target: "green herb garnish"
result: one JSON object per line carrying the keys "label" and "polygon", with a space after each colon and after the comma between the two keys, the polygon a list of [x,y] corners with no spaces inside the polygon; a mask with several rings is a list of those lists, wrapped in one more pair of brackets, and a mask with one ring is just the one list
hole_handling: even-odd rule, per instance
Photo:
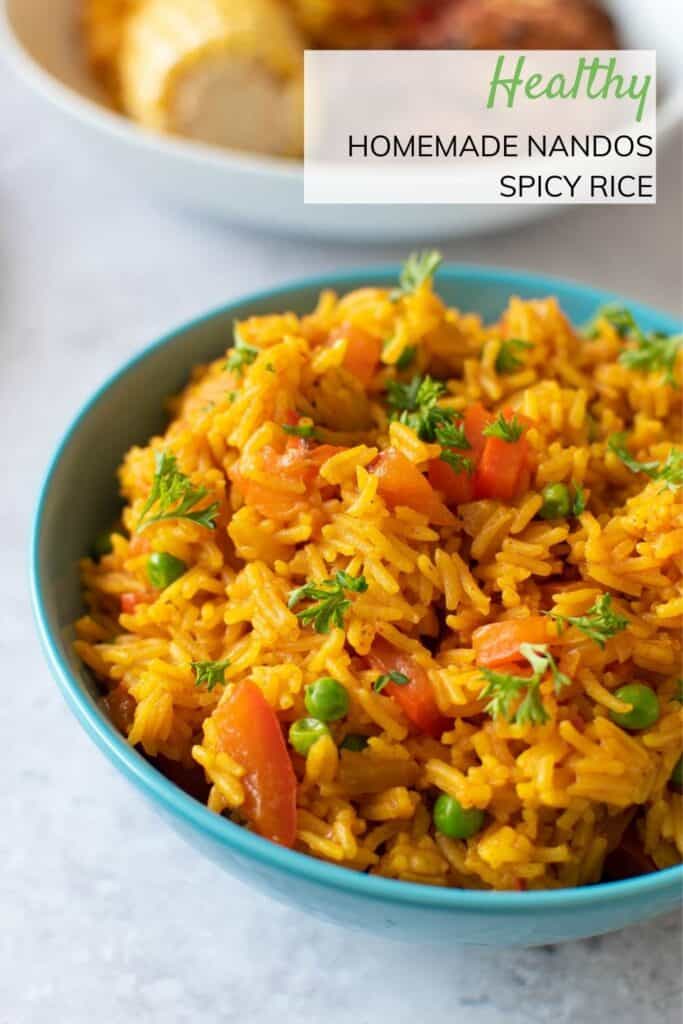
{"label": "green herb garnish", "polygon": [[414,361],[417,353],[417,348],[414,346],[408,346],[403,351],[394,365],[398,371],[403,371],[409,368]]}
{"label": "green herb garnish", "polygon": [[658,370],[664,371],[664,381],[674,387],[678,387],[674,374],[674,370],[678,352],[683,342],[683,335],[669,336],[659,333],[652,332],[633,339],[636,343],[634,347],[621,353],[619,357],[619,362],[630,369],[651,372]]}
{"label": "green herb garnish", "polygon": [[[188,477],[178,469],[176,456],[171,453],[161,452],[156,454],[155,473],[149,497],[143,508],[135,528],[136,532],[141,532],[154,522],[172,519],[186,519],[213,530],[219,507],[218,502],[214,502],[204,508],[197,510],[196,506],[205,498],[208,492],[205,487],[195,488]],[[157,511],[153,514],[149,514],[155,505]]]}
{"label": "green herb garnish", "polygon": [[205,686],[210,693],[214,689],[216,685],[225,685],[225,671],[230,664],[230,660],[226,659],[222,661],[191,662],[191,666],[195,674],[195,686]]}
{"label": "green herb garnish", "polygon": [[316,437],[316,429],[314,424],[308,423],[301,423],[296,425],[286,424],[282,424],[282,429],[286,434],[309,439]]}
{"label": "green herb garnish", "polygon": [[387,400],[390,410],[390,416],[409,426],[423,441],[440,443],[444,448],[456,448],[467,449],[471,448],[464,431],[461,413],[439,406],[437,401],[446,391],[445,385],[427,375],[423,377],[415,375],[409,383],[390,381],[387,386]]}
{"label": "green herb garnish", "polygon": [[586,332],[590,337],[595,337],[599,334],[598,324],[601,319],[606,320],[615,330],[619,336],[623,338],[630,334],[642,334],[631,312],[626,308],[618,304],[614,303],[605,306],[600,309],[593,320],[589,325]]}
{"label": "green herb garnish", "polygon": [[635,473],[644,473],[654,479],[659,469],[659,464],[657,461],[643,462],[638,461],[629,451],[626,446],[627,435],[624,431],[610,436],[607,443],[610,451],[617,456],[624,465],[630,470]]}
{"label": "green herb garnish", "polygon": [[659,492],[668,489],[674,491],[683,486],[683,452],[679,449],[671,448],[663,465],[656,461],[640,462],[630,453],[626,446],[627,433],[621,432],[610,436],[608,440],[608,447],[622,462],[626,467],[634,473],[644,473],[652,479],[662,481],[664,485]]}
{"label": "green herb garnish", "polygon": [[302,600],[307,599],[314,602],[296,614],[303,626],[311,624],[318,633],[328,633],[333,625],[343,629],[345,614],[352,602],[345,596],[345,592],[363,593],[369,588],[364,576],[353,577],[344,571],[337,571],[331,579],[308,583],[290,592],[288,606],[291,610]]}
{"label": "green herb garnish", "polygon": [[474,472],[474,465],[473,460],[461,454],[461,453],[448,448],[443,448],[439,456],[440,460],[445,462],[455,473],[459,474],[465,472],[471,476]]}
{"label": "green herb garnish", "polygon": [[379,694],[387,684],[392,682],[400,686],[404,686],[409,684],[410,680],[408,676],[398,671],[392,671],[378,676],[372,685],[372,689]]}
{"label": "green herb garnish", "polygon": [[541,682],[547,671],[551,670],[556,694],[571,682],[567,676],[560,672],[554,659],[547,645],[536,645],[525,643],[520,645],[520,652],[530,664],[532,669],[532,676],[517,676],[488,669],[481,669],[482,675],[486,681],[486,685],[481,692],[480,697],[489,699],[485,709],[494,718],[502,717],[509,722],[522,725],[543,725],[549,717],[544,707],[539,689]]}
{"label": "green herb garnish", "polygon": [[619,362],[630,369],[646,372],[663,371],[665,382],[676,388],[677,384],[674,375],[674,370],[678,352],[683,344],[683,335],[670,335],[660,332],[645,332],[639,327],[630,311],[624,307],[613,305],[606,307],[599,312],[591,329],[593,337],[597,332],[597,321],[601,318],[607,320],[622,338],[632,343],[632,347],[625,350],[619,356]]}
{"label": "green herb garnish", "polygon": [[583,616],[563,616],[554,612],[549,613],[557,623],[561,633],[566,626],[574,626],[598,645],[601,649],[605,649],[606,640],[629,627],[629,619],[615,613],[612,608],[612,598],[610,594],[603,594]]}
{"label": "green herb garnish", "polygon": [[225,369],[229,370],[241,376],[243,375],[245,367],[253,363],[259,354],[260,350],[244,341],[239,334],[239,328],[236,323],[233,332],[234,342],[234,346],[227,359],[225,365]]}
{"label": "green herb garnish", "polygon": [[390,299],[394,301],[417,290],[425,281],[433,277],[442,262],[442,256],[440,252],[433,250],[411,254],[403,266],[399,280],[399,287],[394,289],[390,293]]}
{"label": "green herb garnish", "polygon": [[516,353],[534,348],[533,344],[517,338],[511,338],[502,341],[495,363],[495,368],[498,373],[503,374],[511,373],[521,368],[523,362],[517,357]]}
{"label": "green herb garnish", "polygon": [[667,489],[674,491],[683,486],[683,451],[671,448],[665,462],[659,469],[655,479],[660,480],[665,484],[662,490]]}
{"label": "green herb garnish", "polygon": [[520,439],[526,428],[517,418],[516,414],[513,415],[511,420],[506,420],[503,412],[500,412],[495,420],[483,429],[484,436],[497,437],[509,443],[514,443]]}

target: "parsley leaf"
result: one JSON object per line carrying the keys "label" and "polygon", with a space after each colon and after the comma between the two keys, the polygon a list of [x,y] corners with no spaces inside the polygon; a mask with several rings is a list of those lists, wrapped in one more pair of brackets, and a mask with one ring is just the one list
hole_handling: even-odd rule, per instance
{"label": "parsley leaf", "polygon": [[422,440],[435,441],[437,429],[451,423],[455,413],[437,406],[438,399],[444,394],[446,389],[443,382],[435,380],[428,375],[422,377],[416,374],[409,383],[390,381],[387,385],[387,399],[391,417],[411,427]]}
{"label": "parsley leaf", "polygon": [[461,453],[449,448],[443,448],[439,456],[440,460],[444,461],[454,472],[459,474],[465,472],[471,476],[474,472],[474,465],[473,460],[465,456]]}
{"label": "parsley leaf", "polygon": [[601,319],[606,320],[616,331],[621,338],[628,336],[626,335],[643,336],[631,312],[626,308],[614,302],[601,308],[586,331],[591,337],[595,337],[599,334],[598,324]]}
{"label": "parsley leaf", "polygon": [[387,402],[391,410],[396,414],[411,413],[421,411],[423,407],[432,407],[444,393],[446,388],[443,382],[434,379],[428,375],[423,376],[415,375],[410,382],[391,381],[387,382]]}
{"label": "parsley leaf", "polygon": [[626,447],[626,434],[622,432],[612,435],[608,440],[608,448],[634,473],[644,473],[652,479],[662,481],[664,485],[659,492],[668,489],[674,491],[683,486],[683,450],[671,448],[663,465],[656,461],[640,462],[634,458]]}
{"label": "parsley leaf", "polygon": [[[154,522],[172,519],[188,519],[210,529],[215,529],[215,519],[218,513],[219,505],[217,501],[198,511],[195,506],[204,499],[208,493],[205,487],[195,488],[188,477],[178,469],[176,456],[171,453],[161,452],[156,455],[154,479],[149,497],[143,508],[135,528],[136,532],[141,532]],[[156,504],[158,510],[153,514],[149,514]]]}
{"label": "parsley leaf", "polygon": [[192,662],[191,666],[195,674],[195,685],[199,687],[205,685],[209,693],[214,689],[216,685],[225,685],[225,670],[230,664],[230,660],[226,659],[222,661],[216,661]]}
{"label": "parsley leaf", "polygon": [[224,368],[233,372],[240,376],[244,374],[245,367],[253,363],[259,354],[260,350],[256,347],[249,344],[242,339],[239,333],[239,327],[236,323],[233,331],[234,341],[234,346],[227,359]]}
{"label": "parsley leaf", "polygon": [[333,625],[343,629],[345,614],[352,602],[345,596],[345,592],[365,592],[368,588],[367,582],[363,576],[354,577],[340,570],[331,579],[308,583],[291,591],[288,601],[288,606],[291,610],[302,600],[307,599],[313,602],[308,607],[296,613],[302,625],[313,625],[317,633],[328,633]]}
{"label": "parsley leaf", "polygon": [[619,362],[627,368],[647,372],[658,370],[664,371],[664,381],[672,386],[677,387],[674,370],[678,352],[683,342],[683,335],[669,336],[658,333],[649,333],[637,339],[635,347],[622,352],[619,357]]}
{"label": "parsley leaf", "polygon": [[520,439],[526,428],[517,418],[516,414],[513,414],[511,420],[506,420],[503,412],[500,412],[495,420],[483,429],[484,436],[497,437],[509,443],[514,443]]}
{"label": "parsley leaf", "polygon": [[610,436],[608,440],[608,447],[610,451],[617,456],[628,469],[635,473],[643,472],[652,478],[655,478],[659,469],[659,463],[655,461],[645,462],[639,462],[629,451],[626,446],[627,435],[624,431]]}
{"label": "parsley leaf", "polygon": [[314,424],[310,423],[300,423],[295,425],[287,424],[281,424],[282,429],[286,434],[310,439],[316,437],[316,429]]}
{"label": "parsley leaf", "polygon": [[664,482],[664,486],[661,490],[668,489],[674,491],[683,486],[683,450],[671,448],[665,462],[659,469],[655,478]]}
{"label": "parsley leaf", "polygon": [[[524,725],[543,725],[549,717],[544,707],[539,689],[542,680],[548,670],[551,672],[556,693],[571,683],[569,678],[560,671],[547,645],[537,645],[525,643],[520,645],[520,652],[528,661],[532,669],[532,676],[517,676],[488,669],[482,669],[481,673],[487,684],[481,692],[480,697],[489,699],[485,709],[494,718],[503,717],[509,722]],[[521,701],[517,702],[524,691],[524,695]]]}
{"label": "parsley leaf", "polygon": [[414,346],[408,346],[403,351],[394,365],[398,371],[403,371],[409,368],[414,361],[417,353],[417,348]]}
{"label": "parsley leaf", "polygon": [[472,449],[465,433],[464,423],[460,420],[459,422],[455,423],[455,416],[460,417],[460,413],[455,413],[449,410],[442,410],[454,418],[443,422],[435,428],[435,440],[444,447],[456,448],[466,450]]}
{"label": "parsley leaf", "polygon": [[522,360],[517,357],[516,353],[534,348],[533,344],[517,338],[511,338],[502,341],[495,363],[495,368],[498,373],[505,374],[514,372],[520,368],[523,364]]}
{"label": "parsley leaf", "polygon": [[392,671],[378,676],[372,685],[372,689],[377,693],[381,692],[388,683],[392,682],[400,686],[404,686],[409,684],[410,680],[408,676],[398,671]]}
{"label": "parsley leaf", "polygon": [[619,336],[632,343],[632,347],[628,348],[619,355],[619,362],[630,369],[646,372],[663,371],[665,382],[676,388],[677,384],[674,375],[674,370],[678,352],[683,344],[683,335],[667,335],[661,332],[645,332],[639,327],[630,311],[617,305],[604,307],[599,313],[592,328],[593,336],[597,335],[597,321],[601,318],[606,319],[615,329]]}
{"label": "parsley leaf", "polygon": [[629,619],[615,613],[612,608],[612,598],[610,594],[603,594],[583,616],[563,616],[553,611],[549,614],[558,623],[560,633],[567,626],[573,626],[577,628],[598,645],[601,649],[605,648],[607,639],[629,627]]}
{"label": "parsley leaf", "polygon": [[390,299],[394,301],[417,290],[425,281],[433,277],[442,262],[442,256],[440,252],[433,250],[411,254],[403,266],[399,280],[399,287],[390,291]]}

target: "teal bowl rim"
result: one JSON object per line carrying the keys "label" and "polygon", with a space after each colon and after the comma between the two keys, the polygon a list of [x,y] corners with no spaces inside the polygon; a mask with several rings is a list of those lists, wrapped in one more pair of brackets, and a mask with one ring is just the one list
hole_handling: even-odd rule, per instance
{"label": "teal bowl rim", "polygon": [[[307,277],[237,298],[187,322],[148,345],[107,378],[79,410],[54,450],[41,486],[30,540],[30,585],[32,606],[41,643],[51,670],[70,709],[96,745],[137,789],[187,826],[210,837],[219,844],[262,865],[328,887],[373,900],[446,911],[498,913],[508,915],[610,904],[670,890],[672,895],[683,885],[683,864],[634,878],[566,889],[525,892],[448,889],[370,875],[337,866],[271,842],[213,812],[180,789],[134,750],[99,709],[88,704],[79,681],[72,673],[49,626],[44,603],[39,551],[43,517],[52,482],[62,457],[87,415],[114,383],[118,382],[153,352],[204,323],[247,304],[255,304],[302,289],[345,286],[362,278],[372,283],[397,280],[398,265],[386,264]],[[623,300],[620,296],[566,279],[503,268],[469,264],[449,264],[440,269],[438,277],[462,281],[487,279],[497,285],[533,287],[539,295],[552,294],[556,288],[574,289],[596,306]],[[656,318],[663,330],[677,333],[682,326],[672,317],[643,304],[627,302],[636,317]]]}

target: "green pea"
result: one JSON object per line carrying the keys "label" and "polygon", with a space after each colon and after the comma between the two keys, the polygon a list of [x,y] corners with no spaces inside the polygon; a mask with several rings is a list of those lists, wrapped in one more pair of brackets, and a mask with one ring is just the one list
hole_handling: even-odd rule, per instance
{"label": "green pea", "polygon": [[349,705],[348,693],[343,685],[332,677],[322,677],[305,688],[305,707],[313,717],[325,722],[334,721],[343,717],[348,713]]}
{"label": "green pea", "polygon": [[366,748],[368,744],[368,739],[365,735],[351,733],[346,736],[340,745],[340,749],[343,749],[356,752],[360,752]]}
{"label": "green pea", "polygon": [[556,519],[568,517],[571,507],[569,491],[566,485],[562,483],[554,483],[546,485],[542,492],[543,504],[538,514],[540,518],[547,519]]}
{"label": "green pea", "polygon": [[447,794],[443,793],[436,800],[433,810],[433,821],[438,831],[450,838],[457,839],[467,839],[480,831],[484,823],[485,816],[483,811],[476,808],[466,809],[454,798]]}
{"label": "green pea", "polygon": [[650,687],[640,684],[631,684],[620,688],[614,695],[621,701],[631,705],[631,710],[623,713],[610,712],[610,716],[613,722],[625,729],[631,731],[636,731],[648,728],[655,724],[659,719],[660,711],[658,698]]}
{"label": "green pea", "polygon": [[683,756],[679,758],[679,759],[673,769],[670,779],[670,783],[672,787],[678,790],[683,790]]}
{"label": "green pea", "polygon": [[147,560],[147,575],[150,582],[155,589],[163,590],[185,573],[187,567],[183,561],[166,552],[153,552]]}
{"label": "green pea", "polygon": [[113,552],[112,532],[106,531],[98,535],[94,542],[92,550],[95,557],[100,558]]}
{"label": "green pea", "polygon": [[296,752],[305,756],[317,740],[326,735],[330,734],[327,725],[323,722],[315,718],[302,718],[291,724],[288,735],[290,744]]}

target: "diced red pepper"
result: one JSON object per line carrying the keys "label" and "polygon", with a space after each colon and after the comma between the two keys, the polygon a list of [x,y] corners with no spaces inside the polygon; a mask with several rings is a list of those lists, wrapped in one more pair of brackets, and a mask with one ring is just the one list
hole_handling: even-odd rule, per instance
{"label": "diced red pepper", "polygon": [[525,662],[526,660],[520,652],[520,645],[525,643],[544,644],[556,639],[549,634],[549,619],[544,616],[530,616],[524,619],[508,620],[484,625],[473,631],[472,638],[472,645],[478,665],[493,668],[508,662]]}
{"label": "diced red pepper", "polygon": [[133,614],[139,604],[154,602],[155,595],[145,591],[139,592],[125,592],[120,595],[120,605],[122,613]]}
{"label": "diced red pepper", "polygon": [[[264,446],[260,454],[264,471],[275,477],[303,482],[307,491],[311,488],[319,474],[320,466],[333,455],[345,449],[329,444],[317,445],[305,438],[289,437],[284,453],[271,446]],[[254,508],[263,516],[278,518],[286,517],[306,499],[303,494],[274,487],[251,479],[242,473],[238,462],[229,470],[229,476],[244,498],[246,504]]]}
{"label": "diced red pepper", "polygon": [[481,403],[476,403],[465,409],[464,426],[465,435],[470,445],[470,449],[467,453],[476,466],[481,456],[487,439],[483,432],[485,428],[495,419],[494,415],[485,409]]}
{"label": "diced red pepper", "polygon": [[423,514],[434,524],[445,526],[455,524],[455,518],[440,499],[428,480],[402,453],[393,448],[388,448],[379,455],[370,466],[370,471],[379,477],[379,492],[390,507],[405,506]]}
{"label": "diced red pepper", "polygon": [[[456,505],[471,501],[474,496],[474,486],[473,475],[466,470],[457,472],[441,458],[430,461],[428,469],[428,477],[432,487],[441,492],[449,505]],[[464,456],[469,457],[469,452],[461,451]]]}
{"label": "diced red pepper", "polygon": [[347,345],[343,365],[366,387],[370,384],[379,364],[382,346],[381,340],[364,330],[349,323],[345,323],[333,330],[330,335],[330,342],[334,341],[341,337],[346,339]]}
{"label": "diced red pepper", "polygon": [[381,637],[375,639],[368,656],[370,664],[382,674],[387,674],[393,671],[398,672],[408,677],[409,682],[403,686],[393,682],[387,683],[382,692],[396,701],[412,724],[422,733],[438,738],[450,727],[451,723],[441,712],[436,702],[433,689],[426,672],[411,656],[398,650]]}
{"label": "diced red pepper", "polygon": [[[478,461],[474,482],[475,496],[479,498],[490,498],[508,501],[520,496],[529,486],[531,467],[530,451],[527,438],[524,433],[515,441],[507,441],[499,437],[482,435],[484,443]],[[510,422],[514,417],[526,427],[532,422],[528,418],[515,413],[509,409],[505,409],[503,415]]]}
{"label": "diced red pepper", "polygon": [[296,835],[296,778],[277,716],[256,684],[245,680],[237,685],[230,696],[214,712],[220,749],[234,759],[246,772],[240,779],[245,791],[245,801],[242,809],[249,822],[259,834],[283,846],[293,847]]}

